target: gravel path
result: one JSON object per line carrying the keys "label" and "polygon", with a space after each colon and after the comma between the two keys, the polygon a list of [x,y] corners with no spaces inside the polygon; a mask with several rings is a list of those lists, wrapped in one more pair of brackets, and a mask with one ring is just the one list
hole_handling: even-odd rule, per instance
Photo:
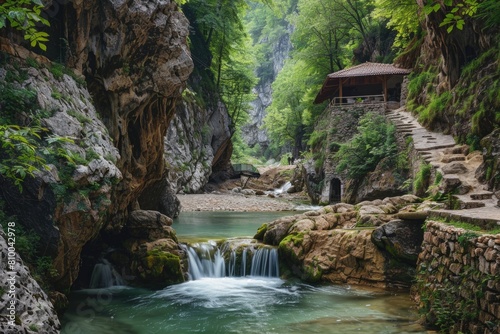
{"label": "gravel path", "polygon": [[198,211],[233,211],[244,212],[249,211],[253,212],[260,211],[287,211],[292,210],[297,206],[296,199],[290,197],[272,198],[265,196],[261,196],[237,194],[191,194],[177,195],[181,203],[181,212]]}

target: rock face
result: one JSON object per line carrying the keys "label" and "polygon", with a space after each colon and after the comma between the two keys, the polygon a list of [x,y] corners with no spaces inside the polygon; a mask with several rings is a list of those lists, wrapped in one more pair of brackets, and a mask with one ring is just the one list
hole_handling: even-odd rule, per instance
{"label": "rock face", "polygon": [[[290,39],[291,32],[293,29],[291,25],[284,29],[287,32],[277,40],[270,54],[272,65],[272,75],[265,79],[260,81],[253,91],[256,95],[256,99],[251,102],[251,108],[249,112],[250,119],[248,123],[241,128],[242,137],[247,144],[252,147],[258,144],[264,151],[269,145],[269,140],[266,131],[262,128],[263,124],[263,120],[266,114],[266,109],[272,104],[272,90],[271,86],[276,77],[283,67],[285,61],[289,56],[292,45]],[[266,42],[267,35],[262,39]]]}
{"label": "rock face", "polygon": [[68,60],[68,64],[80,70],[86,75],[90,92],[93,96],[96,108],[103,118],[113,140],[121,155],[118,166],[124,174],[124,178],[114,199],[114,213],[113,228],[119,228],[123,223],[122,212],[139,197],[147,186],[163,177],[163,141],[168,125],[174,114],[176,101],[178,100],[193,66],[186,40],[188,33],[188,22],[174,2],[157,0],[145,3],[140,1],[125,2],[121,1],[107,1],[73,2],[73,8],[67,8],[66,20],[76,26],[69,28],[69,40],[74,41],[76,46],[72,56]]}
{"label": "rock face", "polygon": [[[2,292],[0,299],[0,331],[6,334],[29,333],[35,332],[51,334],[58,333],[61,327],[56,313],[53,306],[48,297],[31,275],[29,269],[24,265],[22,260],[17,253],[9,251],[8,238],[0,226],[0,254],[2,261],[0,261],[0,275],[3,279],[0,283],[0,289]],[[15,225],[12,230],[16,230]]]}
{"label": "rock face", "polygon": [[[172,223],[172,219],[156,211],[138,210],[132,211],[120,237],[122,241],[122,246],[128,259],[117,268],[122,272],[126,273],[129,278],[127,283],[135,285],[146,285],[151,288],[164,288],[166,285],[183,282],[185,271],[181,261],[185,257],[178,244],[175,230],[171,227]],[[109,256],[113,259],[113,253]]]}
{"label": "rock face", "polygon": [[[166,210],[159,201],[151,200],[145,190],[164,176],[164,136],[193,65],[187,44],[188,22],[174,2],[162,0],[146,1],[78,1],[69,2],[49,1],[52,25],[49,31],[51,40],[48,55],[74,69],[76,73],[53,64],[47,59],[28,52],[19,52],[9,43],[2,43],[2,48],[14,55],[26,55],[42,64],[39,68],[25,69],[29,74],[25,81],[23,76],[13,84],[36,91],[42,115],[41,122],[52,134],[72,137],[75,143],[63,146],[78,158],[70,169],[59,156],[49,171],[26,183],[26,191],[7,200],[9,213],[17,215],[19,223],[35,230],[48,245],[58,274],[52,283],[57,290],[66,291],[78,277],[82,248],[92,239],[103,233],[110,239],[119,234],[126,222],[130,210],[137,208],[139,197],[143,203],[150,203],[149,210]],[[2,188],[8,187],[7,182],[2,179]],[[8,72],[0,71],[3,79]],[[68,45],[58,45],[63,39]],[[29,208],[23,204],[30,200]]]}
{"label": "rock face", "polygon": [[372,241],[379,247],[388,251],[391,255],[404,260],[411,265],[416,265],[417,259],[421,249],[423,238],[422,224],[423,220],[406,221],[398,219],[400,220],[394,220],[375,229],[372,234]]}
{"label": "rock face", "polygon": [[164,141],[165,145],[165,156],[167,171],[167,177],[172,186],[174,192],[193,193],[200,192],[208,182],[213,170],[214,165],[229,163],[225,160],[228,149],[231,153],[231,134],[230,127],[231,121],[224,105],[218,102],[212,107],[208,106],[202,107],[197,104],[195,99],[189,98],[187,93],[183,103],[178,106],[176,114],[169,127]]}
{"label": "rock face", "polygon": [[[309,282],[327,281],[337,283],[358,284],[382,287],[410,287],[413,278],[418,250],[418,242],[422,240],[422,218],[420,222],[394,221],[397,213],[416,209],[413,203],[420,202],[417,197],[410,195],[360,203],[355,206],[343,203],[326,206],[319,210],[282,218],[261,227],[254,238],[271,245],[278,245],[280,260],[286,264],[293,274]],[[428,210],[428,204],[419,205],[420,210]],[[372,226],[380,226],[374,230]]]}
{"label": "rock face", "polygon": [[483,158],[484,162],[476,172],[476,177],[481,181],[486,182],[490,191],[500,191],[500,130],[498,129],[487,136],[481,141],[481,145],[485,148],[483,152]]}
{"label": "rock face", "polygon": [[[47,158],[50,169],[40,171],[35,178],[29,178],[24,182],[22,193],[4,178],[0,178],[2,188],[9,191],[2,192],[2,198],[7,204],[7,211],[17,217],[17,221],[27,231],[34,231],[40,238],[39,252],[53,257],[55,270],[59,273],[52,283],[57,290],[69,287],[78,274],[80,254],[85,243],[96,236],[104,223],[103,217],[110,212],[114,187],[122,178],[122,173],[116,165],[120,155],[93,105],[91,96],[86,88],[75,80],[76,76],[56,72],[50,67],[31,68],[23,64],[18,71],[28,71],[30,75],[27,79],[12,83],[10,88],[19,93],[32,91],[36,97],[33,107],[38,112],[34,114],[26,113],[24,117],[40,122],[52,135],[70,138],[71,142],[65,141],[54,155]],[[16,69],[7,65],[0,78],[4,79],[7,73],[16,73]],[[78,225],[78,234],[74,231]]]}

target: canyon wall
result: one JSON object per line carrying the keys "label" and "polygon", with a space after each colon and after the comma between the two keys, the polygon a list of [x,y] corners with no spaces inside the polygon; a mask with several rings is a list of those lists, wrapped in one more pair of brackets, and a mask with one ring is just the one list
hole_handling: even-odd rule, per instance
{"label": "canyon wall", "polygon": [[[53,275],[50,279],[51,289],[67,292],[79,275],[82,251],[89,241],[100,238],[107,240],[120,239],[130,228],[130,213],[141,208],[139,202],[148,203],[148,188],[165,177],[164,139],[193,66],[187,41],[189,23],[173,1],[54,1],[48,4],[47,13],[52,24],[48,31],[51,37],[45,58],[12,43],[14,32],[2,31],[11,40],[2,40],[1,46],[5,56],[1,73],[12,92],[34,92],[36,104],[33,112],[22,111],[12,120],[21,125],[30,125],[34,119],[48,129],[48,134],[66,137],[72,140],[61,145],[61,155],[48,156],[49,168],[24,182],[22,194],[6,179],[2,177],[2,200],[5,204],[5,211],[14,217],[28,231],[38,234],[42,242],[40,249],[53,260]],[[162,203],[156,202],[156,207],[148,207],[149,210],[159,210]]]}

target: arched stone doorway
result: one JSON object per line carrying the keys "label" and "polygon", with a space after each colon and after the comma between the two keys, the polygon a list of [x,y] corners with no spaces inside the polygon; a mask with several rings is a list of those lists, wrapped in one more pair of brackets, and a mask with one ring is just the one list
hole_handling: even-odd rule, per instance
{"label": "arched stone doorway", "polygon": [[329,203],[336,203],[341,202],[341,182],[339,178],[333,178],[330,182],[330,194]]}

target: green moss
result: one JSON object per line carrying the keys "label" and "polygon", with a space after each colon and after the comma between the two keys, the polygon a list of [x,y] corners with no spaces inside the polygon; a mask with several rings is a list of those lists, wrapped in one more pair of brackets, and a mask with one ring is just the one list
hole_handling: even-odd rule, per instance
{"label": "green moss", "polygon": [[287,235],[280,243],[280,247],[283,243],[286,244],[293,243],[294,246],[298,246],[302,245],[304,237],[304,234],[302,233],[294,233]]}
{"label": "green moss", "polygon": [[278,247],[279,255],[280,253],[280,258],[284,258],[287,263],[292,264],[299,264],[299,257],[302,255],[303,251],[302,249],[298,250],[297,254],[293,249],[293,247],[299,247],[303,244],[304,233],[293,233],[286,236],[280,243]]}
{"label": "green moss", "polygon": [[321,280],[323,273],[322,269],[321,269],[317,263],[313,263],[312,265],[303,267],[304,271],[304,272],[302,276],[302,279],[308,282],[315,283],[313,282],[318,282]]}
{"label": "green moss", "polygon": [[181,268],[180,259],[177,255],[157,249],[153,249],[147,253],[144,263],[150,274],[151,278],[162,279],[167,284],[171,284],[181,282],[183,281],[183,277]]}
{"label": "green moss", "polygon": [[258,228],[257,232],[254,237],[254,239],[261,240],[263,240],[264,234],[267,232],[268,224],[264,223]]}

